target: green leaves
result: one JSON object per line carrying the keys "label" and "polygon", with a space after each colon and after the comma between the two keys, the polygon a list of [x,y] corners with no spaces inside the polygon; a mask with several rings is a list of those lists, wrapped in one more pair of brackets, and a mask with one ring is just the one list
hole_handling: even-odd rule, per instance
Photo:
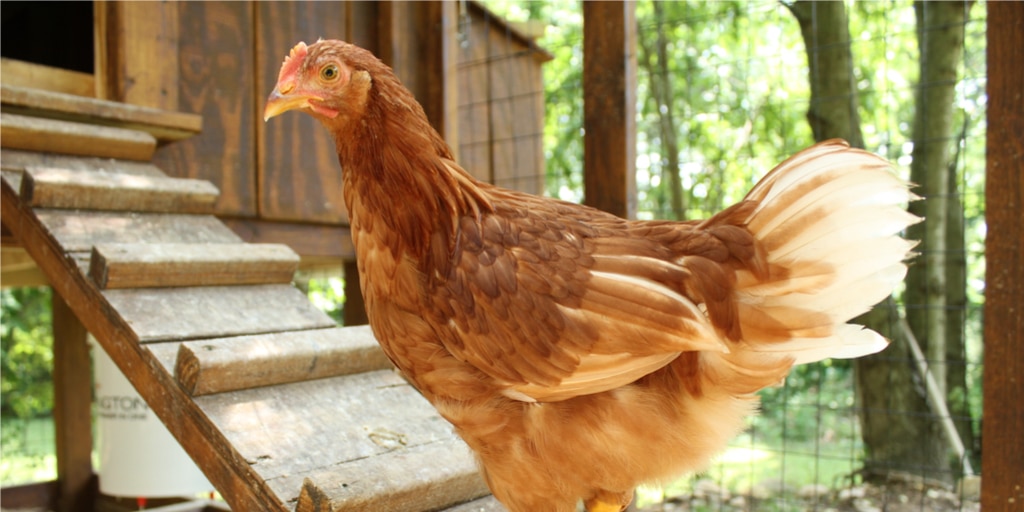
{"label": "green leaves", "polygon": [[5,416],[12,415],[21,418],[29,418],[51,411],[53,404],[52,372],[53,352],[50,301],[51,291],[48,287],[6,289],[0,291],[0,306],[2,313],[0,324],[0,344],[2,348],[0,355],[0,402]]}

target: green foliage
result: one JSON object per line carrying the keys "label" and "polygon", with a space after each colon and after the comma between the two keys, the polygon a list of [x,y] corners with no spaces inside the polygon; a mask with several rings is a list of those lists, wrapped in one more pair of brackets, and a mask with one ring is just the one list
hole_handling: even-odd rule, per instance
{"label": "green foliage", "polygon": [[344,279],[337,277],[331,277],[320,279],[310,279],[307,283],[307,294],[313,305],[326,313],[340,325],[343,324],[345,296],[344,289]]}
{"label": "green foliage", "polygon": [[10,288],[0,291],[0,308],[2,312],[0,323],[0,340],[2,347],[0,358],[0,396],[2,403],[2,411],[5,417],[31,418],[50,411],[53,405],[52,374],[52,336],[50,300],[51,292],[50,288]]}

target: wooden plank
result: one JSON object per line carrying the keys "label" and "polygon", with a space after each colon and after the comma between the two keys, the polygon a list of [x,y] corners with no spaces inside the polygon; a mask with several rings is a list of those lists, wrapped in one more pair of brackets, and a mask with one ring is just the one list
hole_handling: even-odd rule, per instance
{"label": "wooden plank", "polygon": [[164,177],[140,176],[117,173],[72,170],[50,167],[27,167],[21,183],[21,199],[34,207],[146,212],[209,213],[219,192],[209,181]]}
{"label": "wooden plank", "polygon": [[257,206],[257,158],[255,140],[258,126],[265,124],[259,119],[260,103],[271,90],[256,90],[255,82],[258,72],[255,65],[254,2],[179,2],[179,70],[178,105],[181,110],[201,114],[204,121],[203,131],[194,137],[158,148],[153,161],[172,176],[205,179],[217,185],[221,192],[214,208],[218,215],[254,217],[259,214]]}
{"label": "wooden plank", "polygon": [[[363,488],[386,480],[388,473],[377,473],[385,466],[393,466],[390,472],[406,473],[411,479],[434,472],[434,465],[422,459],[403,461],[402,456],[417,448],[433,444],[443,445],[463,456],[466,471],[476,472],[471,456],[454,434],[451,427],[422,396],[395,372],[385,370],[198,397],[194,400],[214,423],[221,426],[223,434],[267,484],[287,503],[294,505],[307,475],[324,488],[333,489],[329,473],[338,470],[340,475],[358,475],[348,484]],[[394,455],[385,460],[389,463],[374,465],[372,459],[388,454]],[[422,510],[430,507],[387,508],[383,510]],[[381,510],[354,506],[348,510]]]}
{"label": "wooden plank", "polygon": [[288,245],[304,259],[311,258],[350,260],[356,259],[349,228],[342,226],[286,223],[245,219],[227,218],[222,221],[242,239],[250,243],[279,243]]}
{"label": "wooden plank", "polygon": [[290,283],[299,263],[299,256],[286,246],[279,244],[194,244],[173,243],[169,244],[101,244],[93,247],[89,274],[101,289],[137,288],[151,287],[267,284]]}
{"label": "wooden plank", "polygon": [[354,510],[366,511],[433,510],[474,499],[489,493],[469,450],[459,439],[400,449],[353,463],[345,464],[316,472],[305,478],[295,512],[330,512]]}
{"label": "wooden plank", "polygon": [[196,396],[366,372],[390,368],[391,364],[380,348],[369,326],[277,333],[221,339],[185,342],[180,345],[175,366],[175,376],[187,391]]}
{"label": "wooden plank", "polygon": [[25,509],[50,511],[56,509],[58,488],[60,484],[56,481],[46,481],[21,485],[7,486],[0,488],[0,501],[4,506],[4,510],[20,510]]}
{"label": "wooden plank", "polygon": [[87,339],[87,331],[58,293],[52,295],[54,407],[54,415],[58,492],[57,512],[84,512],[93,509],[97,495],[94,484],[94,476],[92,464],[92,380],[91,361]]}
{"label": "wooden plank", "polygon": [[[259,207],[260,217],[266,220],[300,221],[338,225],[347,224],[347,213],[344,206],[342,176],[333,139],[318,121],[305,114],[291,113],[274,119],[272,123],[255,122],[257,137]],[[348,24],[346,2],[256,2],[256,76],[257,106],[261,109],[266,97],[275,85],[283,58],[298,41],[312,43],[319,37],[345,39],[341,32]],[[372,24],[375,20],[360,20]]]}
{"label": "wooden plank", "polygon": [[93,334],[164,424],[202,469],[207,477],[235,510],[288,511],[276,494],[241,457],[239,453],[154,357],[138,343],[126,321],[111,308],[86,276],[78,271],[76,263],[65,258],[65,250],[42,223],[33,209],[20,203],[20,198],[4,180],[0,185],[0,209],[3,222],[22,243],[53,283],[54,290],[61,295],[89,332]]}
{"label": "wooden plank", "polygon": [[[91,171],[113,173],[119,173],[142,176],[165,177],[166,175],[160,168],[148,162],[143,162],[102,158],[64,155],[52,153],[42,153],[12,149],[5,149],[0,155],[0,164],[5,169],[13,169],[22,171],[28,167],[55,167],[72,170]],[[15,186],[14,190],[20,190],[20,186]]]}
{"label": "wooden plank", "polygon": [[202,119],[199,115],[128,104],[112,101],[4,84],[0,86],[0,100],[4,112],[8,112],[78,122],[87,122],[93,124],[146,132],[161,141],[171,141],[184,139],[194,135],[202,130]]}
{"label": "wooden plank", "polygon": [[179,215],[159,213],[139,213],[36,209],[35,214],[46,227],[51,235],[59,241],[66,252],[89,252],[94,245],[108,243],[240,243],[241,239],[216,218],[209,215]]}
{"label": "wooden plank", "polygon": [[136,160],[150,160],[156,145],[156,139],[148,133],[126,129],[25,116],[7,113],[0,113],[0,143],[2,147],[33,151]]}
{"label": "wooden plank", "polygon": [[1024,445],[1021,441],[1024,423],[1020,400],[1024,393],[1024,351],[1020,350],[1024,342],[1024,235],[1021,231],[1024,224],[1024,117],[1024,97],[1021,93],[1021,85],[1024,81],[1024,9],[1016,3],[988,2],[987,6],[987,92],[988,96],[985,194],[987,233],[985,252],[986,262],[983,398],[984,404],[982,434],[985,448],[982,452],[982,508],[987,511],[1021,510],[1024,505]]}
{"label": "wooden plank", "polygon": [[102,5],[106,8],[104,31],[95,33],[106,40],[105,49],[107,53],[98,59],[97,75],[105,75],[102,82],[106,88],[97,94],[106,99],[171,111],[178,110],[178,6],[172,2],[106,2]]}
{"label": "wooden plank", "polygon": [[0,59],[0,76],[3,84],[21,87],[33,88],[87,97],[95,97],[95,80],[92,74],[58,68],[4,57]]}
{"label": "wooden plank", "polygon": [[304,294],[292,285],[225,286],[104,290],[102,295],[131,327],[139,341],[143,343],[164,341],[222,337],[273,332],[334,327],[336,322],[312,305]]}
{"label": "wooden plank", "polygon": [[635,107],[636,103],[635,2],[617,1],[583,2],[584,29],[583,60],[584,127],[584,203],[625,218],[635,218],[636,209],[635,156],[636,136]]}

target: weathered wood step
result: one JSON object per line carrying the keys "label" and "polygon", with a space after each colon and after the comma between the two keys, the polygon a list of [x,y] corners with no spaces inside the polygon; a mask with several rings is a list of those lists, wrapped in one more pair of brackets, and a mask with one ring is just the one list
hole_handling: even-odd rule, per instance
{"label": "weathered wood step", "polygon": [[[54,153],[43,153],[13,149],[4,149],[0,154],[0,165],[6,170],[10,169],[21,171],[28,167],[55,167],[74,170],[87,171],[98,171],[145,176],[166,177],[165,173],[152,163],[104,158],[63,155]],[[20,191],[20,185],[13,188]]]}
{"label": "weathered wood step", "polygon": [[188,392],[196,396],[380,370],[390,368],[391,364],[380,348],[368,326],[349,327],[287,332],[180,343],[174,370],[175,376]]}
{"label": "weathered wood step", "polygon": [[201,244],[169,243],[165,244],[100,244],[93,247],[90,260],[89,275],[101,289],[227,285],[270,284],[290,283],[300,261],[299,256],[284,244]]}
{"label": "weathered wood step", "polygon": [[295,512],[337,512],[344,511],[377,512],[433,510],[465,502],[485,495],[488,491],[467,446],[456,439],[397,450],[364,460],[324,469],[305,478]]}
{"label": "weathered wood step", "polygon": [[[467,501],[487,493],[469,450],[453,432],[452,428],[417,391],[392,370],[383,370],[289,384],[196,397],[195,401],[211,421],[218,426],[237,451],[289,507],[295,506],[307,477],[341,510],[426,510]],[[424,503],[414,507],[394,504]]]}
{"label": "weathered wood step", "polygon": [[202,116],[195,114],[167,111],[153,108],[84,97],[75,95],[5,84],[0,87],[0,99],[4,111],[21,114],[65,120],[80,121],[146,132],[157,139],[168,141],[184,139],[199,133],[202,128]]}
{"label": "weathered wood step", "polygon": [[161,213],[104,212],[49,209],[35,209],[34,213],[66,252],[88,252],[96,245],[107,243],[242,243],[241,239],[213,215],[181,215]]}
{"label": "weathered wood step", "polygon": [[30,166],[26,168],[21,183],[21,199],[34,207],[118,211],[193,213],[210,213],[219,194],[218,190],[210,181],[192,179],[133,175],[115,172],[87,171],[47,167]]}
{"label": "weathered wood step", "polygon": [[302,292],[290,284],[268,285],[191,287],[187,288],[147,288],[106,290],[102,292],[107,301],[132,328],[139,342],[144,343],[166,341],[215,338],[284,331],[326,328],[336,326],[334,320],[313,306]]}
{"label": "weathered wood step", "polygon": [[32,151],[60,153],[64,154],[144,161],[150,160],[156,148],[157,139],[145,132],[112,127],[4,113],[0,113],[0,147]]}

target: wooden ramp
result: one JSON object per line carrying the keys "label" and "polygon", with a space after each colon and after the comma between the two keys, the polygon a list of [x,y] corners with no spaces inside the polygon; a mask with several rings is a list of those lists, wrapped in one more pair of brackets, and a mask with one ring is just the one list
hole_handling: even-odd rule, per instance
{"label": "wooden ramp", "polygon": [[[299,259],[286,245],[247,244],[210,213],[218,190],[206,181],[170,178],[148,162],[156,141],[172,127],[161,126],[158,115],[145,109],[92,100],[46,96],[43,105],[58,104],[64,111],[43,118],[24,115],[23,109],[2,113],[2,221],[37,263],[62,298],[120,368],[235,511],[337,511],[503,510],[487,494],[469,451],[429,404],[393,370],[367,327],[339,328],[290,283]],[[4,102],[23,106],[35,100],[30,92],[4,90]],[[65,111],[86,112],[91,116],[69,115]]]}

